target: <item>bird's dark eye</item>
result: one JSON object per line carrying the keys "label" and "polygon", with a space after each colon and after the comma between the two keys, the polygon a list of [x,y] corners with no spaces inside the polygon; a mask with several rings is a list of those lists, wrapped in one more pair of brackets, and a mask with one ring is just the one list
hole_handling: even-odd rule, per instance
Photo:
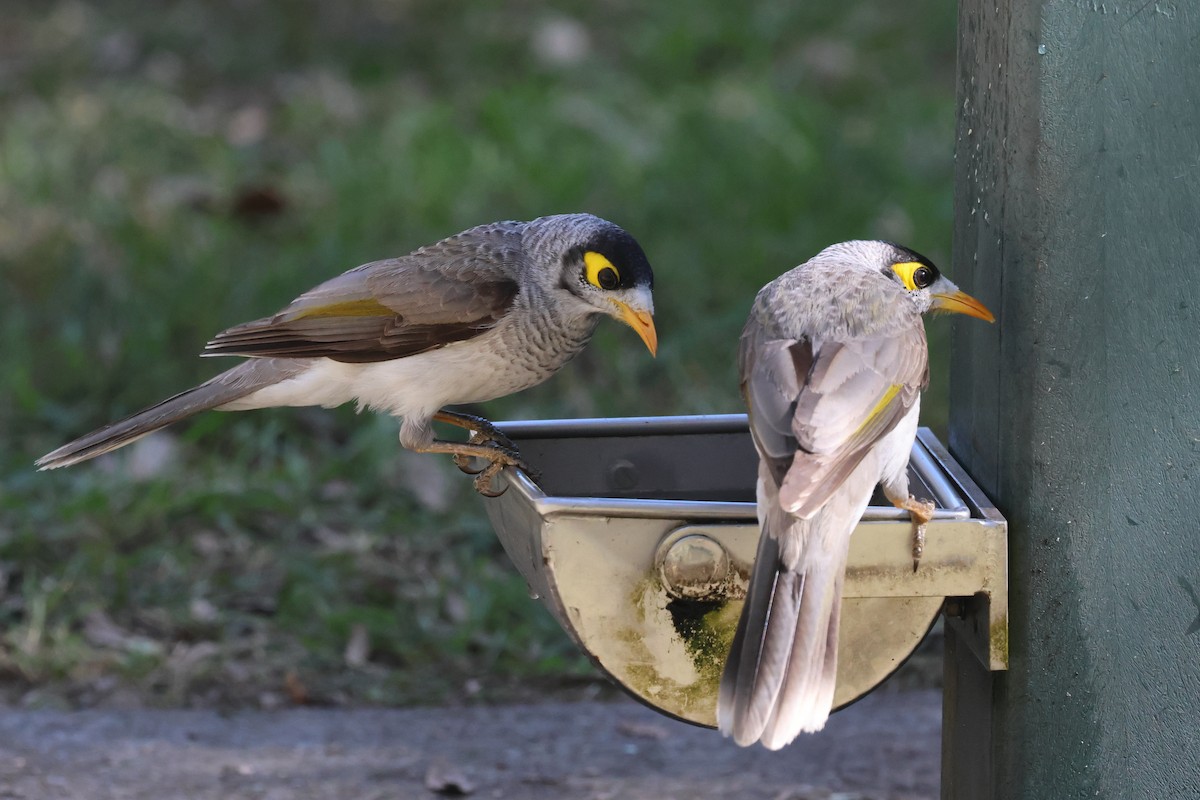
{"label": "bird's dark eye", "polygon": [[589,251],[584,254],[585,268],[584,276],[588,283],[603,290],[613,290],[619,287],[621,282],[620,276],[615,266],[602,254],[593,251]]}
{"label": "bird's dark eye", "polygon": [[940,274],[936,267],[924,260],[911,260],[898,262],[891,265],[891,270],[903,285],[905,289],[911,292],[924,289],[937,282]]}

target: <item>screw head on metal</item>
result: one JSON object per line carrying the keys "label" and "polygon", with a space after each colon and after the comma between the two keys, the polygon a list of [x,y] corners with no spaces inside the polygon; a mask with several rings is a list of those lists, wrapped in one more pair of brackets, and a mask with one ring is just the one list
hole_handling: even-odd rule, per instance
{"label": "screw head on metal", "polygon": [[690,533],[671,542],[659,554],[659,573],[664,587],[673,598],[688,600],[722,600],[727,592],[731,567],[729,555],[722,544],[706,535],[698,533]]}
{"label": "screw head on metal", "polygon": [[611,488],[622,491],[631,491],[637,487],[639,480],[638,470],[632,462],[626,459],[619,459],[611,464],[608,471],[608,477]]}

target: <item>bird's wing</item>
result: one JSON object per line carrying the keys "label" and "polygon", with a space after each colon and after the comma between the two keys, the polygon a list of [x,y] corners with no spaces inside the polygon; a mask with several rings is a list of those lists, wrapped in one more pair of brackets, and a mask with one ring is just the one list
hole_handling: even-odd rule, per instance
{"label": "bird's wing", "polygon": [[918,318],[913,325],[887,333],[840,342],[822,342],[803,337],[795,339],[769,339],[758,326],[744,334],[739,359],[742,384],[756,444],[778,484],[780,504],[790,513],[805,520],[813,515],[862,460],[873,444],[893,429],[918,398],[928,379],[925,331]]}
{"label": "bird's wing", "polygon": [[374,362],[412,355],[481,335],[505,316],[520,289],[517,280],[521,257],[521,223],[497,223],[467,231],[403,257],[365,264],[307,291],[275,316],[229,328],[207,344],[205,355],[235,355],[257,357],[325,357],[344,362]]}

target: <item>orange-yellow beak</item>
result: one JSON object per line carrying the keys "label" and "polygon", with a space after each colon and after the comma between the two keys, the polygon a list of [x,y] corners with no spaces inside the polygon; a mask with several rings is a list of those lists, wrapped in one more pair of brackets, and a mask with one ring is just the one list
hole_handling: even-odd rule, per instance
{"label": "orange-yellow beak", "polygon": [[619,318],[636,332],[654,357],[657,351],[657,335],[652,316],[648,311],[636,311],[627,304],[618,300],[613,300],[619,311]]}
{"label": "orange-yellow beak", "polygon": [[984,320],[990,323],[995,321],[994,315],[981,303],[971,296],[955,288],[954,292],[943,294],[933,294],[933,308],[937,310],[952,313],[959,313]]}

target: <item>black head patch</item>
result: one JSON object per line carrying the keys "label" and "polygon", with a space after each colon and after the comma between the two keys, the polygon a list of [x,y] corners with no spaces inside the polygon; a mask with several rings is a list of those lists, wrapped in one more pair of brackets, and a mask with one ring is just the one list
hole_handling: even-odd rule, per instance
{"label": "black head patch", "polygon": [[598,229],[584,244],[571,249],[563,258],[567,264],[584,264],[588,253],[598,254],[608,261],[617,273],[616,285],[611,288],[617,290],[642,286],[652,289],[654,279],[652,269],[644,252],[636,240],[619,226],[607,225]]}
{"label": "black head patch", "polygon": [[[923,286],[928,286],[940,277],[940,271],[927,257],[907,247],[890,242],[886,242],[894,251],[888,262],[881,267],[881,272],[892,279],[900,278],[901,282],[907,285],[910,281],[896,271],[894,267],[899,264],[917,264],[925,269]],[[910,269],[910,276],[914,270]]]}

